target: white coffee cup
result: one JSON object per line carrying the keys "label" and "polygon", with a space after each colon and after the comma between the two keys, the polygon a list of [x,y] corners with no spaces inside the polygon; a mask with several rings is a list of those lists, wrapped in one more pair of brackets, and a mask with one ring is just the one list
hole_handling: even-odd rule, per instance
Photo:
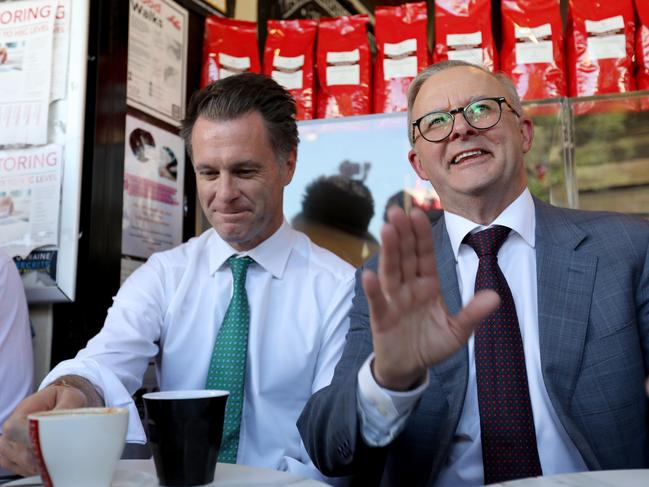
{"label": "white coffee cup", "polygon": [[64,410],[55,410],[33,413],[28,416],[31,443],[40,465],[41,476],[44,487],[110,487],[116,464],[124,448],[128,421],[128,410],[123,408],[104,407],[102,408],[84,408]]}

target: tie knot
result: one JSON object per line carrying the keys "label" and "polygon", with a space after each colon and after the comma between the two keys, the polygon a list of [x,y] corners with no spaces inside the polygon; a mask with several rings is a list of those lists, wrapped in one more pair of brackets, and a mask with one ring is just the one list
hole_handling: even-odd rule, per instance
{"label": "tie knot", "polygon": [[464,240],[465,243],[473,248],[479,258],[490,255],[495,256],[506,239],[511,230],[510,228],[504,226],[496,225],[485,230],[472,234],[467,235]]}
{"label": "tie knot", "polygon": [[254,260],[248,256],[238,257],[234,255],[227,259],[227,263],[231,268],[234,280],[239,282],[243,276],[244,279],[249,266]]}

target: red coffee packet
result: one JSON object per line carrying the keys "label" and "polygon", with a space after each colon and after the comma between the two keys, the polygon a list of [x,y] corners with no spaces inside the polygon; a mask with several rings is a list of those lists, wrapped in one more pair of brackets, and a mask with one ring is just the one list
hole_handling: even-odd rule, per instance
{"label": "red coffee packet", "polygon": [[354,15],[352,16],[320,19],[318,31],[317,52],[318,93],[317,110],[318,118],[328,118],[367,114],[371,113],[370,81],[371,65],[370,52],[367,34],[368,15]]}
{"label": "red coffee packet", "polygon": [[267,35],[264,53],[264,74],[271,77],[290,92],[296,100],[297,115],[296,119],[300,120],[313,119],[315,115],[315,92],[314,55],[315,37],[318,24],[317,20],[268,20],[267,25]]}
{"label": "red coffee packet", "polygon": [[502,48],[500,52],[501,70],[513,80],[520,98],[526,100],[560,97],[567,95],[567,86],[565,73],[564,42],[559,0],[502,0]]}
{"label": "red coffee packet", "polygon": [[649,1],[645,0],[635,0],[635,4],[638,22],[637,25],[636,46],[637,76],[638,89],[643,90],[649,90]]}
{"label": "red coffee packet", "polygon": [[397,6],[375,7],[375,30],[377,53],[374,72],[374,113],[398,112],[407,110],[407,93],[410,83],[420,70],[424,69],[429,63],[426,28],[427,24],[426,2],[418,2]]}
{"label": "red coffee packet", "polygon": [[225,78],[231,75],[247,71],[260,73],[261,69],[258,50],[257,31],[257,24],[253,22],[229,19],[217,16],[208,16],[205,21],[203,60],[201,79],[201,88],[214,81]]}
{"label": "red coffee packet", "polygon": [[588,96],[609,93],[625,92],[634,90],[636,85],[633,73],[634,41],[634,16],[632,0],[569,0],[569,6],[567,30],[567,44],[569,83],[569,96]]}
{"label": "red coffee packet", "polygon": [[493,72],[498,69],[496,50],[492,32],[491,19],[491,0],[435,0],[435,47],[433,51],[433,62],[439,62],[447,59],[454,60],[461,60],[484,66]]}

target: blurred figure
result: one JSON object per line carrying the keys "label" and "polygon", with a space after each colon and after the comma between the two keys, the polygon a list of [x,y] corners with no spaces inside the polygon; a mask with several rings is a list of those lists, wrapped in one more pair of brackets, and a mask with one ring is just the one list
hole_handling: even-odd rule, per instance
{"label": "blurred figure", "polygon": [[20,401],[32,392],[33,382],[33,356],[30,325],[26,300],[23,285],[17,269],[13,261],[7,254],[0,250],[0,433],[2,433],[2,425]]}
{"label": "blurred figure", "polygon": [[316,244],[328,249],[357,268],[380,248],[378,242],[368,231],[368,226],[374,214],[374,202],[370,191],[363,182],[340,175],[320,177],[307,186],[302,203],[302,212],[293,218],[291,223],[294,228],[307,234]]}

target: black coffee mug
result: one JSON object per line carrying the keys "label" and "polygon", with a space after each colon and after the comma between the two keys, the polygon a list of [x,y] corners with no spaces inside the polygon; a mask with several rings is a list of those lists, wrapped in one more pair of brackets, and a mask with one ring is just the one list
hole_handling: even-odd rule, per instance
{"label": "black coffee mug", "polygon": [[144,394],[143,398],[145,407],[149,438],[159,482],[161,486],[190,486],[210,484],[213,480],[222,437],[225,407],[229,393],[225,391],[213,390],[189,390],[185,391],[167,391]]}

